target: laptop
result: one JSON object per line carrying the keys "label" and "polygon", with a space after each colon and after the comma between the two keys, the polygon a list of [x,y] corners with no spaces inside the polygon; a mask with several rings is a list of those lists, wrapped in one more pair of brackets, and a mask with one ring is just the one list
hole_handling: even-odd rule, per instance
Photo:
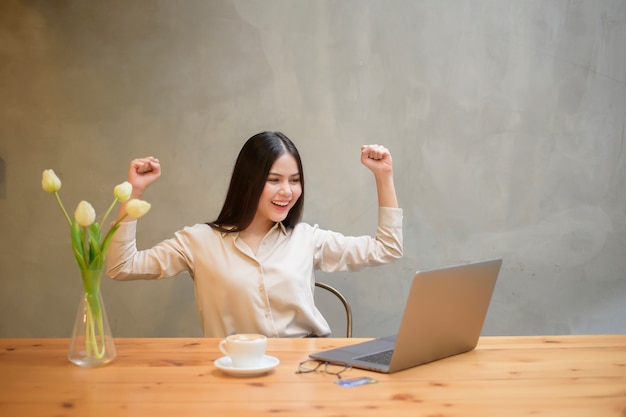
{"label": "laptop", "polygon": [[399,330],[395,335],[330,350],[315,353],[308,355],[313,359],[384,373],[391,373],[473,350],[478,342],[503,259],[490,260],[421,271],[415,273]]}

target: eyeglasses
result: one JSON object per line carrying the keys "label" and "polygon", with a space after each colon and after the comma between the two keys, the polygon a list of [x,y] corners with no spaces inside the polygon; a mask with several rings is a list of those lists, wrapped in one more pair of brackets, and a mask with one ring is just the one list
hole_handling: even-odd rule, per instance
{"label": "eyeglasses", "polygon": [[316,360],[307,360],[299,364],[298,369],[295,373],[298,374],[316,372],[324,372],[324,373],[337,376],[338,379],[341,379],[341,374],[352,367],[348,364],[340,365],[327,362],[323,362]]}

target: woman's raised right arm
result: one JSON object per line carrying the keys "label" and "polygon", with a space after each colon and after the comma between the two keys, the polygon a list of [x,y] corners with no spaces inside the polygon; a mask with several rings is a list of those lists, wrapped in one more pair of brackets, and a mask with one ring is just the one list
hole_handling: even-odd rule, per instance
{"label": "woman's raised right arm", "polygon": [[[133,187],[132,193],[130,199],[141,199],[146,189],[156,181],[161,176],[161,169],[159,161],[157,158],[150,156],[148,157],[138,158],[131,161],[128,174],[128,181]],[[120,205],[118,216],[123,216],[126,212],[126,201]],[[130,221],[134,219],[127,217],[122,221]]]}

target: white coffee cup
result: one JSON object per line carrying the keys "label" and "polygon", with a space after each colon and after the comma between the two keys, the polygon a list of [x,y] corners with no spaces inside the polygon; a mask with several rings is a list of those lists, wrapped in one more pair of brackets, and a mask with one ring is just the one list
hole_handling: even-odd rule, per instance
{"label": "white coffee cup", "polygon": [[225,355],[229,356],[234,368],[254,368],[260,366],[265,354],[267,343],[267,337],[260,334],[235,334],[227,337],[219,343],[219,348]]}

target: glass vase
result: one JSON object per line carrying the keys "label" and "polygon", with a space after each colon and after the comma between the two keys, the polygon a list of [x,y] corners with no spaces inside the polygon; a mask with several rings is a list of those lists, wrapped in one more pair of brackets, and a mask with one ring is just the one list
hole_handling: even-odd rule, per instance
{"label": "glass vase", "polygon": [[[104,365],[114,360],[116,356],[116,350],[99,286],[94,287],[84,291],[83,290],[76,315],[68,353],[68,359],[75,364],[82,367],[95,367]],[[97,271],[92,271],[91,274],[97,274]]]}

